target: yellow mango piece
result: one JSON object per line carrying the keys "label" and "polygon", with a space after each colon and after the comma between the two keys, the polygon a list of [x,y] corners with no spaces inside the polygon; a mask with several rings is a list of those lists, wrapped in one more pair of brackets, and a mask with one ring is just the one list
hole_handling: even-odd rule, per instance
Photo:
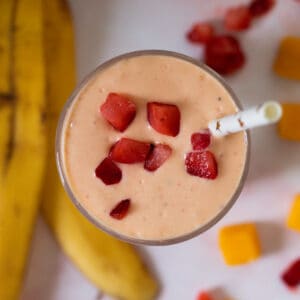
{"label": "yellow mango piece", "polygon": [[280,43],[278,52],[273,65],[273,69],[275,73],[279,76],[289,79],[294,80],[300,80],[300,37],[288,36],[282,39]]}
{"label": "yellow mango piece", "polygon": [[286,222],[288,228],[295,230],[300,232],[300,194],[296,195],[292,206]]}
{"label": "yellow mango piece", "polygon": [[279,134],[281,138],[294,141],[300,141],[300,103],[282,103],[283,114],[281,119],[278,124],[278,134]]}
{"label": "yellow mango piece", "polygon": [[219,245],[225,261],[226,265],[238,265],[247,263],[256,259],[260,256],[261,252],[259,239],[255,225],[250,223],[246,223],[242,224],[238,224],[224,227],[220,230],[219,235]]}

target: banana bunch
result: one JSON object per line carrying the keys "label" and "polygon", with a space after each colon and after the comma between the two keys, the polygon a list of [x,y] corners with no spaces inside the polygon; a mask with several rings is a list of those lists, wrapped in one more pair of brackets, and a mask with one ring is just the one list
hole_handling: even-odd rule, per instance
{"label": "banana bunch", "polygon": [[96,228],[80,214],[67,197],[61,185],[55,168],[54,139],[58,117],[64,103],[75,85],[74,42],[72,23],[67,4],[62,0],[0,0],[0,184],[0,300],[17,300],[20,293],[34,225],[40,204],[43,216],[65,253],[83,273],[101,290],[119,299],[138,300],[154,299],[158,289],[156,281],[150,275],[133,247],[107,235]]}
{"label": "banana bunch", "polygon": [[41,189],[46,164],[46,129],[43,114],[45,110],[46,100],[45,63],[44,59],[42,33],[43,27],[42,0],[20,0],[15,3],[11,1],[1,1],[1,40],[2,48],[0,61],[4,63],[1,67],[1,93],[2,97],[1,112],[1,148],[0,207],[0,299],[6,300],[17,299],[21,286],[21,280],[27,259],[30,241],[38,209]]}

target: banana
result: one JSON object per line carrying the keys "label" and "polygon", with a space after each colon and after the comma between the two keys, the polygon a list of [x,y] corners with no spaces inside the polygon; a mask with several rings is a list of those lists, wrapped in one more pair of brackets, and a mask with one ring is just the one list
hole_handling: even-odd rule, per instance
{"label": "banana", "polygon": [[12,68],[11,70],[12,54],[12,33],[13,29],[12,24],[15,1],[11,0],[0,0],[0,15],[1,13],[0,20],[0,95],[5,96],[10,95],[12,91],[11,76]]}
{"label": "banana", "polygon": [[[132,246],[117,240],[99,230],[81,215],[65,194],[57,174],[54,155],[49,155],[46,176],[43,193],[42,211],[44,218],[52,230],[58,242],[66,254],[91,282],[103,291],[120,299],[133,300],[143,300],[154,299],[158,289],[156,281],[150,275]],[[73,32],[72,23],[67,6],[64,1],[56,0],[44,0],[45,11],[47,11],[45,33],[46,56],[47,60],[48,96],[50,115],[46,117],[48,124],[48,149],[54,150],[55,131],[59,114],[65,101],[68,97],[75,84]]]}
{"label": "banana", "polygon": [[1,103],[1,97],[0,99],[0,183],[2,182],[4,174],[4,171],[7,159],[10,139],[11,120],[12,108],[11,103],[9,103],[5,102]]}
{"label": "banana", "polygon": [[43,118],[45,107],[45,67],[43,45],[43,19],[42,0],[18,0],[15,9],[13,44],[13,81],[15,98],[13,123],[13,147],[4,178],[0,183],[0,299],[7,300],[15,300],[19,298],[30,243],[39,204],[41,185],[44,174],[46,157],[46,148],[45,131]]}

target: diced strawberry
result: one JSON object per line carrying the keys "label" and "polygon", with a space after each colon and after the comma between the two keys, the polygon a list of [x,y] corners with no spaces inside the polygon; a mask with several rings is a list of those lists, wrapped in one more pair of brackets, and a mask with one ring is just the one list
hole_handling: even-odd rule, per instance
{"label": "diced strawberry", "polygon": [[267,13],[272,9],[275,4],[275,0],[253,0],[249,5],[249,9],[252,16],[255,17],[259,17]]}
{"label": "diced strawberry", "polygon": [[214,35],[214,29],[212,25],[208,23],[197,23],[193,25],[191,29],[187,34],[186,36],[189,41],[193,43],[202,43],[204,44],[208,42]]}
{"label": "diced strawberry", "polygon": [[227,10],[224,21],[225,28],[228,30],[237,31],[241,31],[246,29],[250,27],[252,19],[252,16],[248,7],[244,5],[240,5],[240,6],[233,7]]}
{"label": "diced strawberry", "polygon": [[180,112],[177,106],[172,104],[168,104],[156,102],[147,102],[147,114],[148,120],[151,126],[158,132],[165,135],[172,136],[177,136],[179,132],[180,128]]}
{"label": "diced strawberry", "polygon": [[116,93],[110,93],[107,97],[105,102],[101,105],[100,110],[104,118],[117,130],[122,132],[128,127],[135,117],[136,113],[136,105],[128,98],[123,96]]}
{"label": "diced strawberry", "polygon": [[244,65],[245,61],[245,57],[243,53],[239,43],[237,39],[232,36],[228,35],[224,35],[222,36],[217,36],[212,38],[208,43],[205,50],[205,63],[216,71],[221,74],[228,74],[233,73],[239,69]]}
{"label": "diced strawberry", "polygon": [[282,275],[281,277],[284,283],[290,288],[294,288],[298,285],[300,284],[300,257],[299,259],[292,263],[288,268]]}
{"label": "diced strawberry", "polygon": [[124,199],[126,200],[122,200],[111,210],[110,215],[112,217],[119,220],[123,219],[127,214],[130,206],[130,199]]}
{"label": "diced strawberry", "polygon": [[145,162],[144,167],[146,170],[150,171],[154,171],[158,169],[170,156],[172,152],[172,151],[171,147],[165,144],[157,144],[156,146],[155,144],[152,150],[149,154]]}
{"label": "diced strawberry", "polygon": [[109,155],[112,160],[120,163],[131,164],[145,161],[151,147],[150,143],[143,142],[127,138],[121,138],[120,140],[115,143],[112,147],[110,151],[110,155]]}
{"label": "diced strawberry", "polygon": [[193,150],[204,150],[210,145],[211,139],[211,135],[209,131],[210,130],[203,130],[203,131],[192,134],[191,139],[191,143],[193,147]]}
{"label": "diced strawberry", "polygon": [[120,168],[109,158],[105,158],[97,167],[95,170],[95,175],[100,179],[107,185],[115,184],[120,182],[122,178],[122,172]]}
{"label": "diced strawberry", "polygon": [[194,176],[196,176],[209,179],[214,179],[216,178],[218,174],[217,165],[215,158],[212,152],[208,151],[201,152],[197,151],[195,152],[191,152],[187,154],[185,161],[186,169],[188,173]]}
{"label": "diced strawberry", "polygon": [[197,300],[213,300],[211,296],[206,292],[200,292],[197,297]]}

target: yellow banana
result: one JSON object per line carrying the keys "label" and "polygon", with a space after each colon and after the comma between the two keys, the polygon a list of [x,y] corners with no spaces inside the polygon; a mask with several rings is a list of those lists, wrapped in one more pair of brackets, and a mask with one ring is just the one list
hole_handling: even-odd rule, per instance
{"label": "yellow banana", "polygon": [[42,0],[17,0],[14,23],[13,73],[15,100],[13,143],[12,154],[4,178],[0,183],[0,300],[17,300],[19,296],[31,238],[39,203],[42,179],[44,174],[46,146],[43,116],[45,101],[45,68],[43,46],[43,19]]}
{"label": "yellow banana", "polygon": [[[8,148],[10,140],[11,118],[12,108],[11,103],[8,103],[4,101],[1,104],[1,97],[0,99],[0,184],[3,180],[4,172],[4,166],[5,168],[8,152]],[[1,206],[1,201],[0,204]]]}
{"label": "yellow banana", "polygon": [[4,167],[7,163],[8,148],[10,143],[12,106],[12,101],[8,102],[8,99],[12,100],[12,44],[13,22],[13,18],[15,6],[15,0],[2,0],[0,3],[0,184],[3,180],[4,172]]}
{"label": "yellow banana", "polygon": [[[133,247],[115,239],[99,230],[82,216],[68,198],[62,187],[57,174],[54,155],[49,155],[43,198],[42,209],[43,215],[64,251],[84,274],[98,287],[105,292],[121,299],[132,300],[143,300],[153,299],[157,292],[157,283],[150,275],[138,256]],[[52,110],[47,118],[48,124],[49,149],[54,150],[55,129],[59,114],[65,101],[74,87],[75,80],[74,61],[74,52],[72,22],[67,8],[64,1],[56,0],[45,0],[46,22],[45,43],[46,47],[48,87],[47,88],[49,99],[48,107]]]}
{"label": "yellow banana", "polygon": [[12,52],[12,35],[13,29],[12,24],[13,14],[15,2],[14,0],[1,0],[0,3],[0,95],[6,95],[4,96],[10,95],[12,91],[11,76],[12,68],[11,70]]}

